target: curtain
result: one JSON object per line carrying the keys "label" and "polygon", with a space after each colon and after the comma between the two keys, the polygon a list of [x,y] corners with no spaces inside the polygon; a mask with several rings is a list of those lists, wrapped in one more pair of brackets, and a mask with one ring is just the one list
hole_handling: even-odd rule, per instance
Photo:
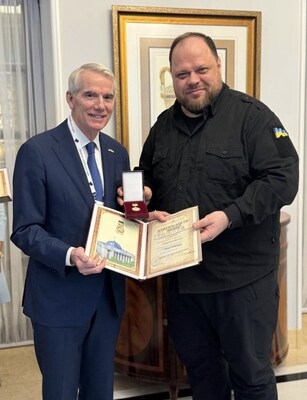
{"label": "curtain", "polygon": [[[303,313],[307,313],[307,216],[305,212],[304,213],[304,218],[303,239],[303,263],[302,261],[303,266],[302,281],[303,279],[302,296],[302,303]],[[303,198],[306,199],[307,193],[307,181],[306,176],[305,174],[304,181],[304,193]],[[305,143],[305,154],[307,154],[307,140]],[[306,127],[307,125],[307,120],[306,122]]]}
{"label": "curtain", "polygon": [[303,253],[303,289],[302,293],[303,301],[303,313],[307,313],[307,263],[306,259],[307,255],[306,247],[307,247],[306,233],[304,231],[305,237],[303,247],[304,248]]}
{"label": "curtain", "polygon": [[[302,258],[302,265],[303,269],[302,274],[302,305],[303,313],[307,313],[307,219],[306,206],[303,209],[303,235]],[[301,175],[304,177],[303,190],[304,188],[303,195],[303,204],[306,205],[307,194],[307,176],[305,172],[306,166],[306,161],[303,171],[301,171]],[[305,81],[305,104],[307,104],[307,79]],[[305,138],[304,145],[304,154],[307,155],[307,142]],[[307,114],[305,111],[305,133],[307,128]],[[305,76],[307,77],[307,64],[305,70]],[[305,47],[306,56],[307,58],[307,43]]]}
{"label": "curtain", "polygon": [[[46,129],[42,59],[42,52],[39,7],[39,0],[0,0],[0,168],[7,168],[10,182],[12,178],[16,154],[21,144],[31,136]],[[9,241],[12,224],[12,202],[8,202],[3,204],[6,222],[3,247],[2,268],[2,273],[7,285],[10,296],[10,301],[0,305],[0,347],[32,343],[32,330],[30,322],[22,313],[21,305],[27,262],[27,257]],[[14,192],[12,196],[14,201]]]}

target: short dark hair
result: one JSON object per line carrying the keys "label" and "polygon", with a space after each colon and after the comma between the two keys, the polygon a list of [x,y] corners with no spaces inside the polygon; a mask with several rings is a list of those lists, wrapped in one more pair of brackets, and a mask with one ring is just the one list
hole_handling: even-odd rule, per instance
{"label": "short dark hair", "polygon": [[169,62],[171,66],[171,64],[172,56],[174,48],[182,41],[190,37],[198,37],[204,40],[204,41],[208,46],[215,57],[218,58],[218,54],[217,51],[216,46],[212,38],[202,33],[198,32],[187,32],[183,34],[174,39],[174,40],[171,46],[169,54]]}

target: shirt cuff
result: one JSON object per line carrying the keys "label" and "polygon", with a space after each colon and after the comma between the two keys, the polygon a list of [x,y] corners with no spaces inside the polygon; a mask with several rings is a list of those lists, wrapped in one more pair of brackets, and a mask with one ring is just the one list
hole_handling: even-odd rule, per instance
{"label": "shirt cuff", "polygon": [[74,264],[71,264],[71,263],[70,259],[71,255],[72,250],[76,247],[70,247],[67,252],[66,254],[65,265],[68,266],[74,266]]}
{"label": "shirt cuff", "polygon": [[223,210],[227,216],[229,221],[228,228],[231,229],[236,228],[242,226],[242,219],[240,211],[238,207],[234,203],[230,205],[230,206]]}

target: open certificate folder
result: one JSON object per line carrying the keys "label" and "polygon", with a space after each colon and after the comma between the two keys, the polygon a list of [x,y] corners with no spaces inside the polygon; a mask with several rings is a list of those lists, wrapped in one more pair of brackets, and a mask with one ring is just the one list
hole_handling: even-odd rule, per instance
{"label": "open certificate folder", "polygon": [[97,253],[101,259],[107,259],[106,268],[136,279],[142,280],[153,277],[198,264],[202,258],[200,232],[193,229],[192,224],[199,219],[198,206],[186,209],[169,216],[166,222],[154,221],[146,222],[139,220],[127,220],[123,213],[105,207],[96,203],[94,207],[85,252],[93,259]]}

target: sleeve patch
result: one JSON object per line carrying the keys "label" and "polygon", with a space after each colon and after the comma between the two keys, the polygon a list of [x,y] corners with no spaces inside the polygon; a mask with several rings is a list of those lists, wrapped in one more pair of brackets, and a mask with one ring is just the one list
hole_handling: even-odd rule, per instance
{"label": "sleeve patch", "polygon": [[282,128],[276,128],[278,127],[274,128],[273,127],[273,131],[276,139],[277,138],[278,139],[282,137],[287,137],[289,136],[286,130]]}

